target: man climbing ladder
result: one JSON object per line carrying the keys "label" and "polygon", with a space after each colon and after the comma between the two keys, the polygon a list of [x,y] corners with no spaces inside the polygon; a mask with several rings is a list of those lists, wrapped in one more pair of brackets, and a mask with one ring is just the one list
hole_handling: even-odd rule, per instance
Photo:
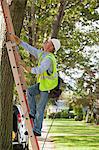
{"label": "man climbing ladder", "polygon": [[[48,95],[50,91],[51,90],[55,88],[58,84],[58,77],[56,65],[56,61],[55,57],[53,53],[59,49],[60,47],[60,41],[57,39],[53,38],[48,40],[43,43],[43,47],[42,50],[39,50],[24,42],[20,40],[17,36],[13,35],[11,35],[11,39],[12,37],[18,46],[19,44],[27,50],[30,54],[34,55],[35,58],[38,59],[38,66],[31,69],[32,68],[26,67],[23,63],[23,68],[24,66],[26,70],[32,73],[37,75],[37,82],[36,84],[32,86],[27,89],[27,96],[30,109],[30,116],[33,120],[34,124],[33,131],[35,136],[41,136],[42,122],[43,122],[44,112],[45,107],[48,101]],[[40,94],[40,99],[38,103],[37,102],[35,98],[36,94],[37,95]]]}

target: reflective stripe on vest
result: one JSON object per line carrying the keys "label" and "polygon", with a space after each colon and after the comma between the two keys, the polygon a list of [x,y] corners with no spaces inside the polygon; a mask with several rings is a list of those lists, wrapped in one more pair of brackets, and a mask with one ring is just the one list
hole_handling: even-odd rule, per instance
{"label": "reflective stripe on vest", "polygon": [[44,79],[54,79],[58,77],[58,74],[56,73],[55,72],[54,76],[41,76],[40,80],[41,78],[41,80]]}

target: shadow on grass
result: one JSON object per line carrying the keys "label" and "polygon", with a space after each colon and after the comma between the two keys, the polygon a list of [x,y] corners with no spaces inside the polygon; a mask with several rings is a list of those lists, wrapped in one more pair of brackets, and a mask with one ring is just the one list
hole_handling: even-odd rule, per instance
{"label": "shadow on grass", "polygon": [[65,146],[84,146],[95,147],[99,147],[99,137],[94,137],[90,136],[90,137],[85,136],[79,137],[75,136],[77,137],[73,136],[69,137],[71,136],[67,137],[69,136],[54,136],[56,137],[53,136],[51,137],[54,142],[54,143],[61,144],[61,143]]}
{"label": "shadow on grass", "polygon": [[79,135],[83,135],[81,136],[86,135],[94,135],[92,136],[96,135],[99,135],[99,128],[91,128],[93,127],[89,128],[84,126],[79,127],[77,126],[73,127],[69,127],[68,125],[68,127],[64,126],[54,126],[51,128],[51,132],[54,133],[67,133],[65,134],[70,133]]}

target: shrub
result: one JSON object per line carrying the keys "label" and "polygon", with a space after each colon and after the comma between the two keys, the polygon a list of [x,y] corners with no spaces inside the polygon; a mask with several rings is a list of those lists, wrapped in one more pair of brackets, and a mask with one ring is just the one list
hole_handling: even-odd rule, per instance
{"label": "shrub", "polygon": [[68,112],[65,111],[67,110],[63,110],[60,112],[54,112],[49,114],[48,117],[53,119],[54,118],[68,118]]}
{"label": "shrub", "polygon": [[76,121],[80,121],[83,120],[83,114],[82,107],[79,106],[74,108],[75,112],[75,116],[76,114],[75,119]]}
{"label": "shrub", "polygon": [[68,118],[68,112],[65,111],[67,110],[63,110],[61,113],[61,118]]}

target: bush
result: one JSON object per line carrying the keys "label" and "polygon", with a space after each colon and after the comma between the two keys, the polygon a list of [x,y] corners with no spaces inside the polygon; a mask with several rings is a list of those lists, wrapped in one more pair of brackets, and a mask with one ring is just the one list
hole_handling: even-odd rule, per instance
{"label": "bush", "polygon": [[61,112],[57,112],[55,115],[55,118],[61,118]]}
{"label": "bush", "polygon": [[55,118],[55,113],[51,113],[47,116],[52,119]]}
{"label": "bush", "polygon": [[68,112],[65,111],[67,110],[63,110],[61,113],[61,118],[68,118]]}
{"label": "bush", "polygon": [[75,119],[77,121],[82,121],[83,119],[83,114],[82,107],[79,106],[74,108],[75,112],[75,116],[76,114]]}
{"label": "bush", "polygon": [[55,112],[49,114],[48,117],[53,119],[54,118],[68,118],[68,112],[67,114],[66,110],[62,110],[61,112],[57,112],[53,113]]}

